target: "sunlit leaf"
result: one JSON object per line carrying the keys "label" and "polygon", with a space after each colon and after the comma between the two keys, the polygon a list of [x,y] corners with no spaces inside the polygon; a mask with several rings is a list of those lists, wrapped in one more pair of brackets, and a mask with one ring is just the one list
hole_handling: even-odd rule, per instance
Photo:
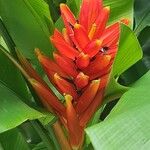
{"label": "sunlit leaf", "polygon": [[4,85],[0,82],[0,121],[1,119],[0,128],[0,133],[1,133],[8,130],[13,128],[26,121],[27,120],[31,120],[43,117],[43,115],[39,112],[31,108],[21,101],[20,97],[17,96],[14,92],[9,89]]}
{"label": "sunlit leaf", "polygon": [[150,100],[149,102],[150,93],[148,90],[150,87],[150,72],[147,73],[147,74],[143,76],[140,80],[135,83],[129,91],[124,94],[118,103],[108,117],[102,122],[96,125],[86,129],[86,132],[90,138],[95,150],[103,149],[104,150],[120,149],[123,150],[130,149],[134,150],[141,149],[149,149],[150,145],[149,141],[150,137],[150,117],[149,119],[150,111]]}
{"label": "sunlit leaf", "polygon": [[138,41],[133,31],[128,27],[122,24],[121,27],[121,35],[120,39],[118,52],[116,57],[115,60],[113,67],[113,74],[114,76],[118,76],[134,64],[139,60],[142,58],[142,50]]}
{"label": "sunlit leaf", "polygon": [[24,80],[22,75],[21,74],[8,58],[0,51],[0,81],[4,82],[7,86],[8,87],[18,94],[20,96],[25,100],[28,100],[25,102],[29,101],[27,102],[31,101],[29,99],[30,97],[28,92],[27,89],[25,82],[25,80]]}
{"label": "sunlit leaf", "polygon": [[49,38],[50,35],[49,28],[53,29],[53,27],[50,23],[48,28],[45,18],[51,19],[48,17],[50,13],[47,9],[48,5],[42,0],[41,1],[31,0],[16,0],[12,1],[6,0],[0,0],[0,14],[5,25],[9,33],[16,45],[22,52],[27,58],[31,59],[32,63],[36,64],[35,63],[35,58],[34,49],[37,47],[41,49],[48,55],[50,55],[50,50],[52,50],[51,43],[50,45]]}

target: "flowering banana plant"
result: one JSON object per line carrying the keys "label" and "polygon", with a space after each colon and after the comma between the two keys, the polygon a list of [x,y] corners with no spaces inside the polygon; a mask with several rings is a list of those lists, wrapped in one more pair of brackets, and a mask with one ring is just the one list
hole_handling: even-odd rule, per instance
{"label": "flowering banana plant", "polygon": [[[142,57],[142,52],[136,37],[129,27],[132,27],[132,18],[127,15],[131,10],[120,16],[121,12],[116,13],[116,18],[113,20],[115,7],[110,3],[111,6],[105,4],[100,0],[82,0],[80,7],[77,5],[78,11],[78,15],[74,15],[67,4],[63,3],[60,4],[54,1],[47,3],[42,1],[45,5],[39,2],[39,7],[42,6],[41,11],[44,7],[45,12],[37,13],[37,9],[32,2],[27,3],[27,6],[31,6],[33,7],[32,11],[41,28],[44,35],[41,39],[37,40],[35,46],[35,55],[39,62],[42,69],[47,76],[51,84],[47,81],[43,79],[41,75],[36,70],[32,63],[32,57],[30,62],[21,51],[17,49],[15,45],[22,45],[21,40],[15,41],[18,36],[10,37],[9,32],[13,35],[9,30],[12,26],[8,26],[8,31],[2,21],[1,23],[3,39],[8,47],[4,48],[2,45],[0,48],[1,50],[21,72],[26,80],[25,88],[27,94],[30,90],[35,101],[30,103],[26,102],[31,108],[35,104],[36,111],[32,110],[32,114],[37,114],[32,117],[40,120],[36,121],[32,121],[31,124],[39,135],[43,143],[46,143],[48,149],[52,149],[54,143],[56,149],[69,150],[75,150],[88,149],[91,145],[87,142],[88,138],[84,135],[87,133],[95,149],[111,149],[101,142],[103,136],[107,138],[107,131],[105,135],[105,128],[103,129],[103,124],[98,127],[100,133],[102,127],[104,134],[99,140],[101,144],[99,145],[97,140],[93,135],[94,133],[98,139],[99,137],[98,131],[93,127],[88,128],[95,118],[98,112],[98,121],[100,116],[100,110],[106,106],[101,115],[102,116],[108,106],[105,98],[118,101],[118,100],[129,88],[123,86],[116,82],[121,74]],[[40,20],[51,17],[48,15],[42,15],[47,11],[47,7],[49,4],[50,11],[54,5],[56,10],[59,4],[61,18],[64,26],[60,30],[54,27],[53,21],[59,17],[59,12],[51,11],[52,19],[50,21],[48,25],[42,24]],[[53,48],[51,52],[52,56],[51,58],[44,49],[44,47],[38,46],[38,42],[43,42],[48,30],[50,30],[51,34],[47,36],[46,41],[50,36],[50,42]],[[46,114],[41,109],[38,115],[38,107],[46,109],[55,119],[51,125],[52,129],[51,131],[49,127],[49,121],[45,127],[44,123],[41,119],[41,112],[44,119]],[[5,8],[4,0],[0,0],[0,4]],[[51,135],[52,144],[50,144],[48,136]],[[5,23],[6,19],[2,12],[2,18]],[[137,27],[136,31],[140,32],[139,28]],[[49,24],[51,29],[46,28]],[[48,134],[44,133],[47,129]],[[114,145],[115,149],[119,148]],[[7,10],[3,9],[3,13]],[[107,118],[106,120],[106,127],[107,125]],[[0,132],[1,130],[1,123],[0,125]],[[24,39],[23,42],[27,42]],[[10,52],[6,50],[8,48]],[[58,96],[58,92],[61,97]]]}
{"label": "flowering banana plant", "polygon": [[[65,100],[65,104],[62,104],[60,101],[46,85],[42,82],[35,79],[30,79],[30,81],[35,90],[41,99],[46,102],[59,117],[62,123],[68,131],[69,137],[69,143],[73,149],[77,149],[81,147],[83,141],[84,135],[84,129],[91,118],[96,111],[100,106],[102,104],[104,92],[106,87],[111,69],[118,47],[118,43],[120,32],[119,26],[119,22],[116,23],[107,27],[106,24],[108,20],[110,11],[110,7],[103,7],[102,2],[98,0],[93,1],[89,1],[83,0],[79,16],[77,20],[66,4],[60,4],[61,15],[63,19],[65,26],[61,34],[56,28],[53,35],[49,38],[57,49],[53,54],[54,60],[52,60],[40,52],[40,50],[36,48],[36,54],[43,68],[49,79],[61,94],[64,95]],[[127,23],[129,22],[126,20],[121,20]]]}

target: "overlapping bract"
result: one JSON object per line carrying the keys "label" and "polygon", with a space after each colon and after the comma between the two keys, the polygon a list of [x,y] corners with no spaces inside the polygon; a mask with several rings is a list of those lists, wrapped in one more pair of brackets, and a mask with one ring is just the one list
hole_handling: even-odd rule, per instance
{"label": "overlapping bract", "polygon": [[[104,91],[108,81],[109,75],[113,61],[117,51],[120,31],[119,30],[119,22],[116,23],[107,27],[106,25],[108,21],[110,12],[110,7],[103,7],[101,0],[83,0],[80,12],[77,20],[66,4],[60,4],[61,15],[64,22],[65,27],[62,32],[62,33],[55,29],[54,34],[50,38],[51,42],[53,43],[57,50],[53,55],[55,60],[52,60],[46,56],[38,49],[36,49],[36,54],[42,66],[50,81],[65,98],[66,104],[62,104],[49,88],[33,76],[37,80],[30,80],[31,83],[36,91],[43,101],[45,100],[46,102],[59,117],[62,122],[67,129],[69,134],[69,138],[71,146],[76,148],[80,147],[83,140],[83,130],[90,119],[102,102]],[[126,19],[121,22],[128,23]]]}

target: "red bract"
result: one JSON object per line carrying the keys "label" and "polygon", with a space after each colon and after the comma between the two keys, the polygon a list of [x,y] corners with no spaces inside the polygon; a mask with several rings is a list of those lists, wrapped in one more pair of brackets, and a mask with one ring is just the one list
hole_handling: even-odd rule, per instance
{"label": "red bract", "polygon": [[[61,15],[64,22],[65,27],[62,34],[56,28],[53,34],[50,38],[51,42],[53,43],[57,50],[54,54],[54,61],[45,56],[36,48],[36,53],[39,60],[42,66],[48,77],[51,82],[65,98],[67,104],[62,104],[52,92],[52,91],[42,84],[39,80],[36,83],[34,80],[30,80],[31,83],[40,97],[46,101],[51,107],[56,114],[58,114],[62,122],[67,129],[69,136],[69,140],[72,147],[77,149],[81,146],[83,139],[84,132],[83,132],[86,125],[101,104],[104,93],[105,88],[107,84],[112,65],[117,51],[120,32],[119,26],[119,22],[116,23],[107,27],[106,24],[107,24],[110,12],[110,7],[103,7],[101,0],[83,0],[81,8],[78,19],[77,20],[66,4],[60,4]],[[124,19],[122,22],[128,24],[128,21]]]}

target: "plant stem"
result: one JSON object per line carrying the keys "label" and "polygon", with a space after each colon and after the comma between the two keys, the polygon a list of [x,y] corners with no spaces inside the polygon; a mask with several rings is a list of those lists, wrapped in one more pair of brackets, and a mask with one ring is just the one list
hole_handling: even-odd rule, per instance
{"label": "plant stem", "polygon": [[70,144],[68,142],[67,138],[65,136],[60,124],[59,121],[56,121],[53,125],[53,129],[58,140],[61,146],[62,150],[71,150]]}
{"label": "plant stem", "polygon": [[55,146],[56,150],[60,150],[61,148],[60,147],[60,143],[59,145],[58,139],[57,139],[53,129],[52,128],[52,127],[49,123],[46,127],[46,128],[48,131],[53,142]]}

